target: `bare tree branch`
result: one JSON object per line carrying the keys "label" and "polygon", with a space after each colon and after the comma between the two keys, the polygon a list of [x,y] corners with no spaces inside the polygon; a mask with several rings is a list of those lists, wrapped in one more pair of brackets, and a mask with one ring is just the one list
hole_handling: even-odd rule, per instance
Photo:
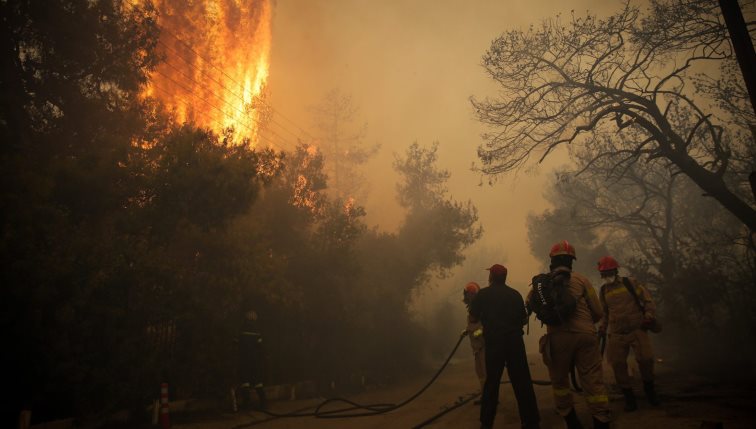
{"label": "bare tree branch", "polygon": [[[692,71],[697,63],[728,61],[732,56],[726,30],[716,7],[706,0],[654,0],[647,12],[627,4],[616,14],[604,20],[591,16],[574,17],[566,24],[555,19],[525,31],[512,30],[495,39],[483,59],[484,68],[503,90],[496,99],[471,99],[477,118],[499,132],[485,134],[486,143],[478,148],[483,174],[498,175],[520,168],[535,154],[540,164],[563,144],[591,148],[596,134],[605,133],[621,134],[641,129],[646,134],[638,141],[624,141],[614,150],[627,158],[616,164],[620,173],[639,159],[664,159],[671,163],[752,230],[756,230],[756,212],[750,200],[743,197],[738,188],[731,188],[723,177],[730,171],[743,171],[743,156],[733,157],[730,134],[741,132],[733,127],[744,122],[723,123],[721,118],[708,111],[699,89],[708,87]],[[606,152],[594,151],[594,161],[607,157]],[[590,161],[579,173],[594,167]]]}

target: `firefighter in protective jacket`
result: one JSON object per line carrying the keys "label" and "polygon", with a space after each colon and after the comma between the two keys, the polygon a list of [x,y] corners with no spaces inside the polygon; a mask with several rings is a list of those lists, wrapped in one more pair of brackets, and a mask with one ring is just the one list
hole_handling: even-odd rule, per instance
{"label": "firefighter in protective jacket", "polygon": [[[544,362],[548,368],[557,412],[564,418],[568,429],[584,429],[575,412],[573,398],[569,383],[569,374],[573,365],[577,371],[588,407],[593,418],[593,429],[608,429],[612,417],[606,388],[603,380],[602,361],[595,325],[604,315],[597,295],[588,279],[582,274],[572,271],[573,261],[576,257],[575,248],[564,239],[550,248],[550,271],[553,276],[568,277],[568,290],[576,302],[575,310],[563,324],[547,324],[547,334],[540,339],[539,346]],[[537,299],[532,290],[528,296],[528,307],[532,308],[531,300]]]}
{"label": "firefighter in protective jacket", "polygon": [[[468,323],[465,331],[469,339],[474,358],[476,375],[479,381],[482,393],[486,378],[485,355],[485,345],[483,335],[483,328],[480,321],[474,321],[468,313],[467,319]],[[475,282],[470,282],[464,287],[463,294],[463,300],[469,312],[469,307],[472,301],[477,295],[480,290],[480,286]],[[476,404],[480,403],[478,400]]]}
{"label": "firefighter in protective jacket", "polygon": [[257,312],[253,310],[249,310],[246,314],[238,337],[239,356],[239,361],[238,365],[239,369],[241,400],[242,407],[247,407],[251,405],[251,389],[257,393],[260,409],[266,409],[266,398],[263,381],[264,379],[263,338],[257,326],[258,317]]}
{"label": "firefighter in protective jacket", "polygon": [[607,359],[613,370],[617,384],[622,390],[625,400],[625,411],[633,411],[637,409],[637,403],[631,384],[627,361],[630,349],[632,349],[639,367],[647,399],[651,405],[659,405],[659,400],[656,394],[654,384],[654,358],[652,346],[647,331],[657,326],[654,303],[648,290],[634,279],[618,276],[619,263],[611,255],[600,258],[598,267],[603,283],[599,294],[604,314],[600,323],[599,332],[602,337],[608,333],[606,348]]}

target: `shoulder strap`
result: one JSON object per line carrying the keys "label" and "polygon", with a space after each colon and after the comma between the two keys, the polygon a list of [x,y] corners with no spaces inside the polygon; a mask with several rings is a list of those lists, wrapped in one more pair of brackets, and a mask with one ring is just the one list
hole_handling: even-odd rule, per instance
{"label": "shoulder strap", "polygon": [[645,313],[645,307],[641,301],[640,300],[636,292],[635,288],[630,281],[628,277],[622,277],[622,281],[624,285],[627,289],[628,291],[634,299],[639,308],[640,308],[641,312]]}
{"label": "shoulder strap", "polygon": [[599,292],[600,296],[603,300],[602,306],[606,305],[605,306],[605,312],[608,317],[609,309],[608,303],[606,303],[606,285],[602,284]]}
{"label": "shoulder strap", "polygon": [[[588,292],[587,285],[581,282],[582,284],[582,292],[581,297],[586,301],[586,305],[590,307],[588,295]],[[595,289],[594,292],[595,294]]]}

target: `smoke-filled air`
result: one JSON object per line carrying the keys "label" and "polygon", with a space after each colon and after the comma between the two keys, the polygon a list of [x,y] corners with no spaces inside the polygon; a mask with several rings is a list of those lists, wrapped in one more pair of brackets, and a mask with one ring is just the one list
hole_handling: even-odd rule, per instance
{"label": "smoke-filled air", "polygon": [[746,429],[756,427],[756,128],[756,0],[478,0],[60,0],[0,0],[0,35],[3,63],[0,79],[0,260],[3,388],[2,427],[32,429],[444,428]]}

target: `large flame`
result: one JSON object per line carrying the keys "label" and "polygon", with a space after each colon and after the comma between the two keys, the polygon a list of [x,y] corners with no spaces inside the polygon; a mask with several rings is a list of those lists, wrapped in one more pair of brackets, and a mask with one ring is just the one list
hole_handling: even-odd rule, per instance
{"label": "large flame", "polygon": [[265,115],[265,89],[269,71],[269,59],[271,44],[271,21],[272,13],[270,0],[211,0],[197,1],[175,0],[153,0],[159,13],[158,23],[161,29],[159,46],[166,59],[151,75],[146,93],[159,99],[175,113],[177,120],[213,129],[216,133],[232,127],[240,135],[248,138],[253,145],[260,141],[260,127]]}

